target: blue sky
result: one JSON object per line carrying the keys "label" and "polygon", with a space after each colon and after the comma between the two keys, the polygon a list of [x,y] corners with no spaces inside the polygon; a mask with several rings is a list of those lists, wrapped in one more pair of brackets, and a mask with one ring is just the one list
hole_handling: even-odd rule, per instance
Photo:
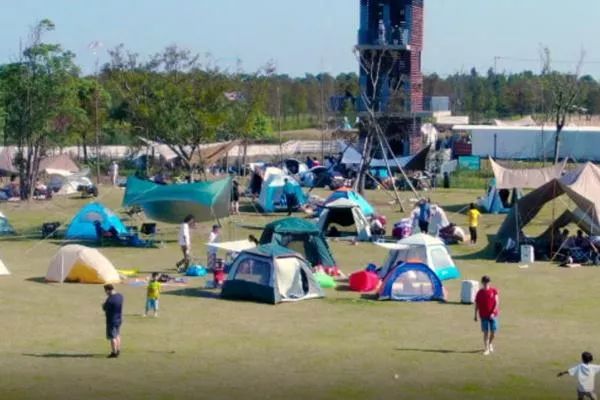
{"label": "blue sky", "polygon": [[[272,58],[277,64],[278,72],[299,75],[323,71],[333,73],[356,71],[357,67],[352,51],[358,27],[358,0],[69,0],[21,0],[1,9],[0,18],[0,62],[15,59],[19,48],[19,39],[27,37],[28,28],[41,18],[49,18],[57,24],[57,30],[47,38],[60,43],[78,55],[78,62],[86,73],[92,72],[95,58],[87,46],[94,40],[101,41],[106,49],[121,43],[142,55],[153,54],[168,44],[176,44],[202,54],[210,52],[222,67],[233,67],[237,58],[243,60],[244,68],[251,71]],[[543,43],[551,48],[555,59],[573,62],[555,64],[558,69],[571,69],[582,48],[587,52],[584,71],[600,79],[600,0],[587,0],[425,0],[426,7],[424,71],[446,74],[469,69],[473,65],[483,72],[493,65],[496,56],[520,59],[537,59],[539,46]],[[539,62],[498,59],[498,70],[518,71],[525,69],[539,70]],[[99,52],[101,61],[107,59],[105,49]]]}

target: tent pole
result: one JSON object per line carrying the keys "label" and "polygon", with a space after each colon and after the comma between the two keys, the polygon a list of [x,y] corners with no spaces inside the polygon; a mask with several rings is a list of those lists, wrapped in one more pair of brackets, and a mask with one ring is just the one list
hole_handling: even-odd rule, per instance
{"label": "tent pole", "polygon": [[[403,177],[411,189],[414,194],[417,198],[417,199],[421,199],[421,197],[412,184],[412,183],[408,177],[395,156],[394,156],[394,160],[396,165],[402,174]],[[382,132],[381,131],[379,126],[376,126],[376,131],[382,138],[383,136],[383,142],[386,146],[389,152],[393,155],[394,155],[394,154],[389,143]]]}
{"label": "tent pole", "polygon": [[[392,188],[394,193],[395,199],[400,208],[400,213],[405,211],[404,205],[397,190],[395,180],[394,174],[393,174],[388,160],[388,156],[383,144],[380,136],[378,132],[378,137],[377,139],[379,143],[388,173],[392,181]],[[392,152],[392,156],[395,157]],[[385,186],[384,189],[385,191]]]}

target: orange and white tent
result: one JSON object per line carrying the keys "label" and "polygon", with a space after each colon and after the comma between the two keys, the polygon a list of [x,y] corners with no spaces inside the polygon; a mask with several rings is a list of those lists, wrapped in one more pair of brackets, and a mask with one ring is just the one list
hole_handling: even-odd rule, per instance
{"label": "orange and white tent", "polygon": [[73,282],[93,284],[117,283],[121,281],[120,276],[118,272],[110,261],[101,253],[98,250],[79,245],[68,245],[63,247],[55,254],[50,263],[46,277],[46,281],[62,283],[65,282]]}

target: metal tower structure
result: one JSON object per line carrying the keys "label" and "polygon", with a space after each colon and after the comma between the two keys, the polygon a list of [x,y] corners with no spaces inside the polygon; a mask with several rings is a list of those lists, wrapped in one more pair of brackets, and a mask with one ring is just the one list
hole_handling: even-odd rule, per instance
{"label": "metal tower structure", "polygon": [[356,47],[360,63],[360,86],[362,94],[357,105],[359,112],[375,111],[395,155],[407,155],[418,151],[422,148],[421,132],[421,114],[423,110],[423,77],[421,67],[421,57],[423,46],[424,0],[360,0],[360,28],[358,34],[358,43]]}

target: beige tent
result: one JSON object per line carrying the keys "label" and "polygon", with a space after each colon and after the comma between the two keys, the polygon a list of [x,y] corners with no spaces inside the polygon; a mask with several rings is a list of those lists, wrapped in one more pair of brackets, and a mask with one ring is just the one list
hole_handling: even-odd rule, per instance
{"label": "beige tent", "polygon": [[40,171],[53,170],[59,170],[71,172],[78,172],[79,168],[69,155],[65,154],[59,154],[61,155],[52,156],[45,158],[40,161]]}
{"label": "beige tent", "polygon": [[103,255],[98,250],[79,245],[68,245],[63,247],[55,254],[50,263],[46,277],[46,281],[51,282],[72,282],[96,284],[117,283],[121,280],[119,274],[111,262]]}
{"label": "beige tent", "polygon": [[598,200],[600,196],[600,168],[590,162],[565,175],[559,179],[555,179],[547,183],[520,199],[516,206],[512,209],[496,235],[496,242],[504,246],[509,238],[518,244],[522,228],[528,224],[539,212],[545,204],[564,194],[568,196],[573,202],[586,216],[587,223],[591,225],[600,225],[600,204]]}
{"label": "beige tent", "polygon": [[0,262],[0,276],[9,275],[10,275],[10,272],[5,265],[1,259]]}
{"label": "beige tent", "polygon": [[10,174],[18,172],[18,171],[14,164],[14,156],[16,152],[15,148],[11,147],[5,147],[0,153],[0,172],[2,172]]}
{"label": "beige tent", "polygon": [[513,169],[507,168],[497,163],[492,158],[488,158],[494,173],[496,188],[499,189],[525,189],[523,188],[535,189],[555,179],[560,178],[566,166],[566,160],[562,163],[545,168],[531,169]]}

